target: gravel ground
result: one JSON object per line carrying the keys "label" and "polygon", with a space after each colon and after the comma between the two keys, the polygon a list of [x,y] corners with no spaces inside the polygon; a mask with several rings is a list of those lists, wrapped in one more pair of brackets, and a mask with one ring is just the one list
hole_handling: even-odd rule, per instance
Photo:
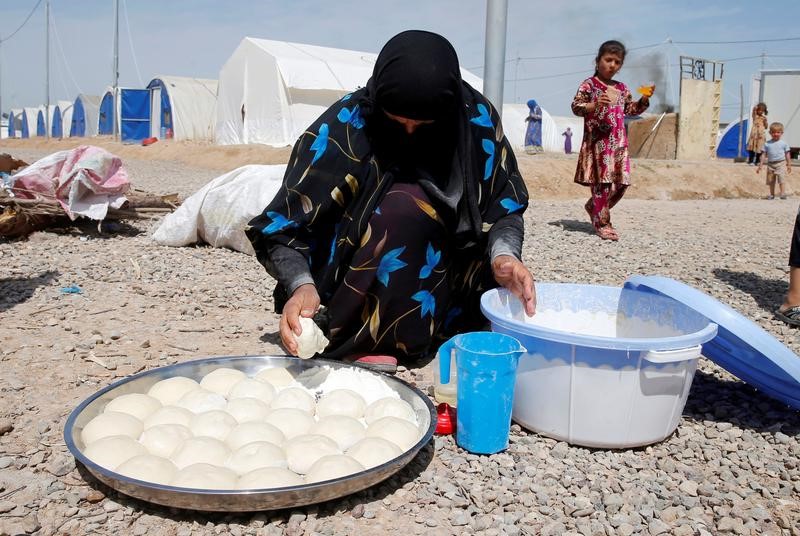
{"label": "gravel ground", "polygon": [[[493,456],[473,456],[458,448],[451,437],[435,438],[409,466],[382,484],[339,500],[289,511],[228,515],[173,510],[131,499],[99,484],[73,462],[61,438],[66,415],[83,399],[114,380],[142,370],[211,355],[281,353],[270,296],[273,283],[253,258],[220,248],[162,248],[147,238],[155,223],[138,221],[116,226],[102,235],[91,225],[33,234],[28,241],[0,243],[0,534],[132,534],[136,535],[247,534],[361,534],[684,535],[697,534],[800,535],[800,416],[750,388],[707,360],[701,360],[680,425],[674,435],[651,447],[616,451],[579,448],[513,427],[509,450]],[[585,220],[581,201],[536,202],[528,212],[525,260],[540,280],[620,285],[629,274],[662,274],[683,280],[742,312],[796,352],[800,349],[797,333],[772,317],[787,287],[786,259],[797,200],[623,201],[613,215],[623,238],[618,244],[599,241]],[[127,166],[136,187],[153,192],[190,194],[218,173],[161,162],[128,161]],[[430,367],[401,369],[400,377],[428,390],[431,379]],[[81,285],[82,295],[61,294],[60,287]],[[31,161],[42,154],[23,151],[16,155]]]}

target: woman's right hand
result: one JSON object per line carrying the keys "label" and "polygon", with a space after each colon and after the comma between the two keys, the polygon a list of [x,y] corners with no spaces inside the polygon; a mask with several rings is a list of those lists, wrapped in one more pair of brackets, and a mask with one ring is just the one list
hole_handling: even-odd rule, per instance
{"label": "woman's right hand", "polygon": [[314,284],[305,284],[297,287],[284,306],[279,329],[282,342],[286,350],[292,355],[297,355],[298,349],[296,340],[296,336],[300,335],[302,331],[299,320],[300,316],[312,318],[319,308],[320,304],[320,297]]}

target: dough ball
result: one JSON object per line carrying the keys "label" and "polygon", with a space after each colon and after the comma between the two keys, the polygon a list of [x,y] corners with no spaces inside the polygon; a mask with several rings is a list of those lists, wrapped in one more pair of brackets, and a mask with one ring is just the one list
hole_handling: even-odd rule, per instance
{"label": "dough ball", "polygon": [[269,467],[276,467],[287,468],[287,461],[283,449],[276,445],[268,442],[254,442],[246,445],[231,453],[226,462],[225,466],[241,475],[260,468]]}
{"label": "dough ball", "polygon": [[162,404],[156,399],[147,395],[138,393],[132,393],[116,397],[106,405],[104,412],[108,412],[112,411],[126,413],[133,416],[142,421],[162,407]]}
{"label": "dough ball", "polygon": [[87,446],[83,451],[84,455],[92,461],[100,466],[113,471],[118,466],[129,459],[142,454],[147,454],[146,448],[134,439],[126,435],[117,435],[115,436],[108,436],[97,440]]}
{"label": "dough ball", "polygon": [[193,379],[181,376],[174,377],[162,380],[156,383],[148,390],[147,394],[152,397],[160,401],[164,406],[173,405],[184,395],[189,392],[200,388],[199,383]]}
{"label": "dough ball", "polygon": [[183,443],[188,439],[192,437],[192,432],[188,427],[178,424],[165,424],[158,425],[145,429],[139,439],[140,443],[145,446],[148,452],[153,455],[165,458],[172,456]]}
{"label": "dough ball", "polygon": [[194,414],[187,409],[176,406],[164,406],[149,416],[144,422],[144,428],[147,429],[154,426],[166,424],[178,424],[188,427]]}
{"label": "dough ball", "polygon": [[228,399],[231,400],[241,398],[254,398],[259,400],[269,406],[276,394],[276,389],[269,383],[251,378],[246,378],[241,380],[233,386],[228,394]]}
{"label": "dough ball", "polygon": [[237,398],[229,401],[226,406],[225,411],[229,414],[239,423],[259,421],[263,421],[270,411],[269,406],[260,400],[253,398]]}
{"label": "dough ball", "polygon": [[294,383],[294,378],[290,372],[284,368],[280,367],[274,367],[270,368],[266,368],[258,372],[255,377],[258,381],[267,382],[277,389],[280,389],[288,386]]}
{"label": "dough ball", "polygon": [[246,378],[246,374],[239,370],[231,368],[222,367],[214,370],[203,377],[200,382],[201,387],[209,391],[217,393],[224,396],[227,396],[232,387],[241,380]]}
{"label": "dough ball", "polygon": [[384,417],[375,421],[367,427],[366,437],[381,437],[393,443],[405,451],[413,447],[420,438],[420,434],[417,426],[404,419],[391,416],[389,417]]}
{"label": "dough ball", "polygon": [[354,458],[367,469],[381,465],[401,455],[403,452],[400,447],[388,440],[378,437],[365,437],[347,450],[346,454]]}
{"label": "dough ball", "polygon": [[272,409],[289,408],[299,409],[313,415],[315,411],[315,402],[314,397],[303,388],[295,387],[287,387],[279,392],[273,400],[271,405]]}
{"label": "dough ball", "polygon": [[209,437],[194,437],[186,440],[170,458],[173,463],[180,469],[187,467],[194,464],[208,464],[222,466],[230,453],[230,449],[222,441]]}
{"label": "dough ball", "polygon": [[348,389],[336,389],[322,396],[316,406],[316,411],[317,417],[322,418],[331,415],[343,415],[358,419],[363,417],[367,406],[363,397],[356,392]]}
{"label": "dough ball", "polygon": [[231,430],[238,425],[236,419],[223,410],[213,410],[197,414],[193,418],[190,424],[190,429],[193,435],[197,437],[202,436],[211,437],[219,440],[224,441]]}
{"label": "dough ball", "polygon": [[286,438],[282,431],[274,425],[263,422],[246,422],[238,425],[230,432],[225,441],[232,450],[236,450],[249,443],[265,441],[277,445],[282,445]]}
{"label": "dough ball", "polygon": [[144,426],[140,420],[126,413],[110,411],[98,415],[88,422],[81,432],[81,437],[85,445],[89,445],[94,442],[105,437],[120,435],[128,436],[134,439],[138,439]]}
{"label": "dough ball", "polygon": [[186,409],[194,413],[202,413],[207,411],[224,409],[227,403],[225,397],[219,394],[201,388],[184,394],[176,403],[176,406]]}
{"label": "dough ball", "polygon": [[205,463],[198,463],[179,469],[171,483],[172,486],[187,488],[208,489],[217,489],[222,490],[231,489],[235,489],[237,481],[237,477],[236,473],[229,469]]}
{"label": "dough ball", "polygon": [[311,466],[306,475],[306,483],[312,483],[330,480],[353,474],[365,470],[364,466],[356,460],[349,456],[340,454],[334,455],[327,455],[320,458]]}
{"label": "dough ball", "polygon": [[282,408],[278,409],[274,409],[265,417],[265,422],[278,428],[284,435],[287,440],[300,435],[307,434],[315,423],[314,418],[308,413],[299,409],[287,408]]}
{"label": "dough ball", "polygon": [[312,319],[300,316],[299,321],[301,329],[301,334],[295,337],[298,349],[298,356],[302,359],[307,359],[312,357],[316,354],[324,351],[329,342],[320,328]]}
{"label": "dough ball", "polygon": [[169,460],[161,457],[150,454],[143,454],[134,457],[124,462],[116,468],[116,472],[128,477],[158,484],[166,485],[171,482],[178,470],[176,466]]}
{"label": "dough ball", "polygon": [[309,435],[301,435],[288,440],[283,445],[289,469],[300,474],[306,474],[312,465],[321,457],[332,454],[342,454],[336,442],[329,438],[321,435],[311,434]]}
{"label": "dough ball", "polygon": [[368,406],[365,412],[365,420],[368,425],[383,417],[395,417],[406,420],[415,425],[417,424],[415,412],[409,403],[401,399],[397,398],[386,397],[377,400]]}
{"label": "dough ball", "polygon": [[334,440],[343,452],[365,437],[365,427],[360,421],[352,417],[341,415],[331,415],[320,419],[312,428],[310,433],[325,436]]}
{"label": "dough ball", "polygon": [[277,488],[293,486],[298,486],[304,484],[302,477],[285,468],[270,467],[255,470],[245,474],[240,477],[237,484],[237,489],[244,490]]}

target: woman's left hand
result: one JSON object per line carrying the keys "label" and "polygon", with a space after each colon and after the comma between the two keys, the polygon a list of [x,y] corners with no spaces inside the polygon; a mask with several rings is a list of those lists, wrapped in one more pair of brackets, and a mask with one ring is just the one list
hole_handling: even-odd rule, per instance
{"label": "woman's left hand", "polygon": [[520,299],[528,316],[534,316],[536,308],[536,296],[534,286],[534,279],[531,273],[521,261],[510,255],[499,255],[492,262],[492,269],[495,280],[501,285],[507,289]]}

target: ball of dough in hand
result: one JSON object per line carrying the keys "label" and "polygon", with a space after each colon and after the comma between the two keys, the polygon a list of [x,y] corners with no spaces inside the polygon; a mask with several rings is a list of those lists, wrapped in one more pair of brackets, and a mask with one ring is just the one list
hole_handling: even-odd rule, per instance
{"label": "ball of dough in hand", "polygon": [[375,421],[367,427],[366,437],[381,437],[395,444],[404,451],[410,449],[420,439],[420,434],[417,426],[404,419],[389,416],[391,417],[384,417]]}
{"label": "ball of dough in hand", "polygon": [[237,489],[244,490],[277,488],[302,485],[304,482],[300,476],[285,468],[269,467],[252,471],[241,476],[237,484]]}
{"label": "ball of dough in hand", "polygon": [[243,398],[254,398],[259,400],[269,406],[276,394],[276,389],[269,383],[251,378],[246,378],[241,380],[233,386],[228,394],[229,401],[234,399]]}
{"label": "ball of dough in hand", "polygon": [[200,386],[205,389],[219,394],[223,396],[227,396],[232,387],[237,383],[246,377],[245,373],[239,370],[231,368],[222,367],[214,370],[204,376],[200,382]]}
{"label": "ball of dough in hand", "polygon": [[154,426],[165,424],[178,424],[188,427],[194,415],[193,413],[186,409],[176,406],[164,406],[149,416],[144,422],[144,428],[147,429]]}
{"label": "ball of dough in hand", "polygon": [[225,461],[230,453],[230,449],[220,440],[209,437],[193,437],[185,441],[171,457],[171,461],[180,469],[187,467],[194,464],[209,464],[219,466],[223,466]]}
{"label": "ball of dough in hand", "polygon": [[246,445],[231,453],[226,462],[225,466],[241,475],[260,468],[267,467],[276,467],[287,468],[287,461],[283,449],[276,445],[266,442],[254,442]]}
{"label": "ball of dough in hand", "polygon": [[238,425],[229,433],[225,441],[228,446],[233,450],[238,449],[249,443],[264,441],[277,445],[282,445],[286,439],[283,433],[280,429],[273,425],[265,422],[246,422]]}
{"label": "ball of dough in hand", "polygon": [[377,400],[368,406],[365,412],[365,420],[368,425],[383,417],[395,417],[406,420],[416,425],[417,424],[415,412],[409,403],[401,399],[397,398],[386,397]]}
{"label": "ball of dough in hand", "polygon": [[224,409],[227,403],[225,397],[219,394],[201,388],[196,390],[188,392],[177,401],[175,405],[188,410],[194,413],[202,413],[207,411]]}
{"label": "ball of dough in hand", "polygon": [[356,392],[348,389],[336,389],[322,396],[316,406],[316,411],[317,417],[322,418],[331,415],[343,415],[358,419],[363,417],[367,406],[363,397]]}
{"label": "ball of dough in hand", "polygon": [[133,416],[142,421],[163,406],[158,400],[148,395],[137,393],[130,393],[115,398],[105,406],[104,412],[114,411],[128,414]]}
{"label": "ball of dough in hand", "polygon": [[148,454],[146,448],[131,437],[122,435],[116,436],[108,436],[97,440],[87,446],[83,451],[85,456],[98,465],[107,469],[113,470],[122,463],[135,456],[143,454]]}
{"label": "ball of dough in hand", "polygon": [[147,394],[152,397],[160,401],[164,406],[173,405],[186,393],[200,388],[199,383],[191,378],[181,376],[177,376],[162,380],[156,383],[148,390]]}
{"label": "ball of dough in hand", "polygon": [[288,468],[293,471],[300,474],[305,474],[318,459],[324,456],[332,454],[341,454],[339,447],[333,440],[327,437],[319,435],[301,435],[288,440],[283,446],[286,456]]}
{"label": "ball of dough in hand", "polygon": [[265,419],[270,410],[269,406],[258,399],[252,398],[237,398],[229,401],[226,406],[225,411],[229,414],[239,423],[262,421]]}
{"label": "ball of dough in hand", "polygon": [[125,413],[109,411],[98,415],[88,422],[81,432],[81,438],[85,446],[103,438],[118,435],[124,435],[136,439],[140,436],[143,428],[142,422],[137,418]]}
{"label": "ball of dough in hand", "polygon": [[326,436],[334,440],[342,451],[344,451],[365,437],[365,428],[363,424],[355,418],[343,415],[331,415],[320,419],[312,428],[310,433]]}
{"label": "ball of dough in hand", "polygon": [[313,415],[315,411],[315,401],[313,396],[308,393],[305,389],[296,387],[287,387],[279,392],[273,400],[271,405],[272,409],[289,408],[299,409]]}
{"label": "ball of dough in hand", "polygon": [[301,330],[300,336],[295,335],[298,351],[298,356],[302,359],[307,359],[312,357],[316,354],[324,351],[329,342],[320,328],[311,318],[301,316],[299,319]]}
{"label": "ball of dough in hand", "polygon": [[124,462],[116,468],[116,472],[125,476],[139,480],[165,485],[169,484],[173,479],[177,471],[177,467],[170,461],[164,458],[150,454],[143,454],[134,457]]}
{"label": "ball of dough in hand", "polygon": [[289,371],[282,367],[272,367],[263,369],[256,374],[255,378],[256,380],[266,382],[278,389],[289,386],[294,382],[294,378]]}
{"label": "ball of dough in hand", "polygon": [[346,455],[338,454],[324,456],[319,459],[311,466],[306,475],[306,479],[307,483],[312,483],[330,480],[350,475],[364,470],[364,466],[356,460]]}
{"label": "ball of dough in hand", "polygon": [[236,419],[223,410],[213,410],[202,413],[196,414],[193,418],[190,424],[190,430],[194,436],[205,436],[224,441],[231,430],[238,425]]}
{"label": "ball of dough in hand", "polygon": [[171,483],[172,486],[187,488],[208,489],[235,489],[237,480],[237,474],[229,469],[205,463],[198,463],[186,467],[178,471]]}
{"label": "ball of dough in hand", "polygon": [[273,409],[265,418],[265,422],[278,428],[284,435],[287,440],[300,435],[306,434],[311,429],[315,422],[313,417],[308,413],[299,409],[287,408]]}
{"label": "ball of dough in hand", "polygon": [[366,437],[347,449],[346,454],[352,457],[362,464],[367,469],[381,465],[401,455],[403,452],[399,446],[387,440],[380,437]]}
{"label": "ball of dough in hand", "polygon": [[183,443],[188,439],[192,437],[192,432],[188,427],[177,424],[166,424],[162,425],[158,425],[145,429],[139,439],[140,443],[145,446],[148,452],[153,455],[165,458],[172,456]]}

